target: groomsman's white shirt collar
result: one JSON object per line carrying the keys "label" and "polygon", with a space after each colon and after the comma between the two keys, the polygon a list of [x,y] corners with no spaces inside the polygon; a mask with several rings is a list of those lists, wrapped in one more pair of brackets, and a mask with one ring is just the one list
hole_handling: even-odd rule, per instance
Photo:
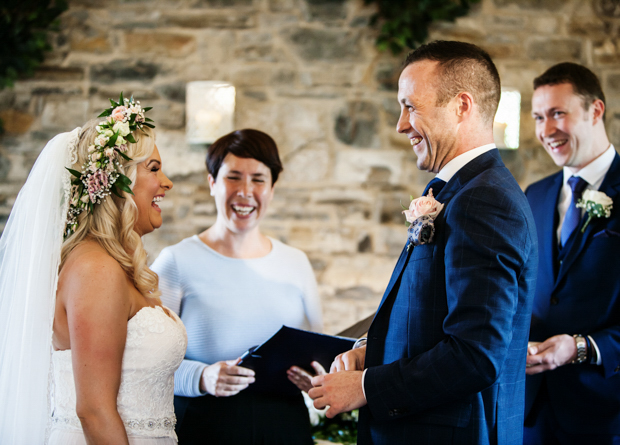
{"label": "groomsman's white shirt collar", "polygon": [[[563,184],[558,201],[559,223],[556,232],[558,241],[560,239],[561,230],[567,210],[572,200],[572,193],[568,180],[572,176],[578,176],[584,179],[587,183],[586,189],[593,190],[598,190],[603,182],[604,178],[611,166],[616,152],[612,143],[607,150],[597,158],[582,169],[574,173],[567,167],[563,167]],[[586,209],[582,209],[582,217],[585,210]]]}
{"label": "groomsman's white shirt collar", "polygon": [[447,163],[439,172],[436,177],[447,182],[463,167],[474,159],[492,149],[496,148],[495,143],[490,143],[470,150],[456,157]]}

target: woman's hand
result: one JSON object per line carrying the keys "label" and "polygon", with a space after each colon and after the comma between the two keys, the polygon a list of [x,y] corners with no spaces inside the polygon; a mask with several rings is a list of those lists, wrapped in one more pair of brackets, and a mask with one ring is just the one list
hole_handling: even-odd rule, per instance
{"label": "woman's hand", "polygon": [[217,397],[227,397],[232,396],[247,388],[249,385],[255,381],[255,374],[253,370],[239,366],[235,366],[239,363],[240,358],[234,360],[220,361],[206,367],[203,371],[200,382],[200,390]]}
{"label": "woman's hand", "polygon": [[[301,390],[307,392],[313,387],[311,381],[314,376],[310,374],[301,368],[293,366],[287,370],[287,375],[289,380],[294,384]],[[326,371],[320,363],[314,361],[310,364],[314,369],[316,373],[315,375],[325,375]]]}

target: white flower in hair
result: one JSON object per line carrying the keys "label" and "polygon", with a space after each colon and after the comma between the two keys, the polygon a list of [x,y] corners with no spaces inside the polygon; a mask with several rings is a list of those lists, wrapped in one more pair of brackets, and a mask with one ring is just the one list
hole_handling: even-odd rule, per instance
{"label": "white flower in hair", "polygon": [[111,107],[105,110],[98,116],[107,118],[96,126],[97,135],[88,149],[89,154],[81,172],[76,170],[68,169],[73,177],[65,233],[66,238],[76,231],[78,227],[77,217],[84,211],[93,212],[95,204],[99,204],[112,193],[122,198],[122,192],[133,194],[130,186],[132,181],[121,172],[121,158],[125,160],[132,160],[125,153],[128,149],[127,143],[137,143],[131,133],[144,127],[154,128],[153,121],[143,115],[152,107],[142,108],[139,102],[132,99],[125,99],[121,93],[118,103],[110,99]]}
{"label": "white flower in hair", "polygon": [[119,135],[123,137],[126,136],[130,133],[129,123],[127,122],[116,122],[113,127],[113,131],[121,134]]}

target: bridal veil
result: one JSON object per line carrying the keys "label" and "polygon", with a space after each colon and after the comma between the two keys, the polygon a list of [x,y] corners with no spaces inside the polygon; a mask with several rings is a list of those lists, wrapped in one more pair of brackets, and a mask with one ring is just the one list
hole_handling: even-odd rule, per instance
{"label": "bridal veil", "polygon": [[60,256],[65,226],[70,175],[65,167],[73,164],[80,127],[70,132],[57,135],[45,147],[38,158],[16,200],[0,241],[0,401],[0,443],[16,445],[43,444],[46,440],[46,430],[52,404],[48,387],[52,346],[52,332]]}

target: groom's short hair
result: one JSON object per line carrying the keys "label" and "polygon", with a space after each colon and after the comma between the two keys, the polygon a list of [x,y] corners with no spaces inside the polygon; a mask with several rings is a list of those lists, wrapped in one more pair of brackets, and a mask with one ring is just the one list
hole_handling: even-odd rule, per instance
{"label": "groom's short hair", "polygon": [[409,53],[403,65],[403,69],[412,63],[424,60],[438,61],[437,96],[437,106],[443,106],[458,94],[466,91],[472,94],[474,100],[478,106],[482,117],[486,123],[492,124],[499,102],[501,94],[501,86],[499,74],[490,56],[478,46],[468,43],[456,41],[444,41],[438,40],[423,45]]}

